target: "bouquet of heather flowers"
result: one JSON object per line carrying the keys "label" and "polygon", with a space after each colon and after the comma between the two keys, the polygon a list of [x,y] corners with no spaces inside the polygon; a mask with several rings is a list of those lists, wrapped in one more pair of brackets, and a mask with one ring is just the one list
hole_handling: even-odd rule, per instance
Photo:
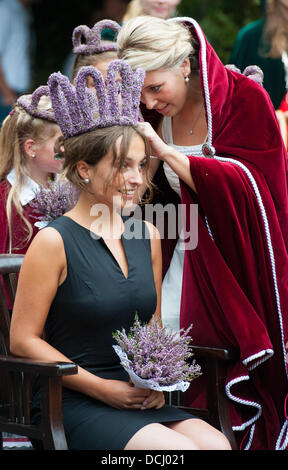
{"label": "bouquet of heather flowers", "polygon": [[136,314],[135,321],[128,334],[126,334],[125,328],[112,334],[118,345],[112,345],[120,359],[122,365],[129,375],[135,386],[161,391],[187,390],[191,381],[201,375],[201,371],[200,366],[193,361],[190,365],[186,360],[193,355],[189,346],[191,339],[188,334],[192,326],[185,331],[180,330],[180,334],[160,325],[158,321],[154,318],[147,324],[141,325],[141,324]]}
{"label": "bouquet of heather flowers", "polygon": [[31,203],[36,213],[44,214],[38,218],[38,221],[34,224],[40,229],[44,227],[57,217],[62,215],[74,207],[78,199],[79,193],[75,186],[65,180],[59,181],[51,181],[48,183],[48,187],[41,186],[35,193],[35,198]]}

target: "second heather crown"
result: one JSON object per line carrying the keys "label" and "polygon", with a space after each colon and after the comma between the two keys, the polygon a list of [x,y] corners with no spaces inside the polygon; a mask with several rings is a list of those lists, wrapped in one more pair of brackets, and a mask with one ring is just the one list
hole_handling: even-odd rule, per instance
{"label": "second heather crown", "polygon": [[[136,125],[139,118],[139,108],[141,92],[145,75],[145,71],[141,69],[132,70],[130,66],[125,61],[117,59],[110,63],[107,70],[107,86],[106,86],[101,72],[92,66],[82,67],[77,74],[75,81],[75,86],[71,84],[68,78],[59,72],[51,74],[48,81],[49,92],[56,120],[62,131],[64,138],[75,136],[98,128],[109,127],[117,125]],[[93,80],[94,88],[88,88],[86,79],[90,76]],[[120,81],[117,80],[117,73],[119,73]]]}

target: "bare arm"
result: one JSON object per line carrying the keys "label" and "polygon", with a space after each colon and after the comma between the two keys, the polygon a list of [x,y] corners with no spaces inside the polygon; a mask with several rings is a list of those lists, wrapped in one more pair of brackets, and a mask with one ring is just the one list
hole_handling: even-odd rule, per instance
{"label": "bare arm", "polygon": [[151,254],[154,279],[157,297],[157,305],[154,314],[158,319],[161,323],[161,300],[162,278],[162,258],[161,241],[159,232],[155,226],[149,222],[145,221],[148,228],[150,234],[151,248]]}

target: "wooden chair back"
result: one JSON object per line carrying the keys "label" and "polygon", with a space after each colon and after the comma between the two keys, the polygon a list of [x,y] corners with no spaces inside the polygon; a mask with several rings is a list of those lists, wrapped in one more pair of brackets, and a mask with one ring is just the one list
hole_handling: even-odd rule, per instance
{"label": "wooden chair back", "polygon": [[0,287],[0,354],[4,355],[8,355],[10,351],[9,348],[9,336],[12,305],[13,307],[16,292],[18,275],[25,255],[12,255],[0,255],[0,280],[1,278]]}

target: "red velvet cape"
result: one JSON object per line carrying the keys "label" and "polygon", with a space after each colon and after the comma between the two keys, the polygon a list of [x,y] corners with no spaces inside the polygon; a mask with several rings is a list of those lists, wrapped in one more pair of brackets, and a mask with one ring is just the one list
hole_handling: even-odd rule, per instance
{"label": "red velvet cape", "polygon": [[[181,327],[186,328],[192,323],[192,336],[194,344],[216,347],[236,347],[240,353],[240,360],[229,367],[226,388],[226,393],[230,400],[232,423],[240,448],[261,449],[281,449],[287,446],[287,421],[285,417],[284,402],[288,392],[287,369],[288,313],[288,210],[287,187],[287,155],[282,141],[276,116],[268,94],[262,87],[250,79],[226,69],[194,20],[183,18],[192,32],[200,41],[200,70],[209,132],[208,139],[213,147],[210,158],[189,156],[191,173],[197,190],[197,195],[181,181],[182,202],[188,209],[190,204],[198,204],[198,244],[196,249],[185,251],[181,308]],[[189,405],[204,404],[203,383],[205,375],[191,383],[187,395]],[[147,119],[147,115],[142,107],[143,116]],[[186,219],[189,226],[189,209]]]}

